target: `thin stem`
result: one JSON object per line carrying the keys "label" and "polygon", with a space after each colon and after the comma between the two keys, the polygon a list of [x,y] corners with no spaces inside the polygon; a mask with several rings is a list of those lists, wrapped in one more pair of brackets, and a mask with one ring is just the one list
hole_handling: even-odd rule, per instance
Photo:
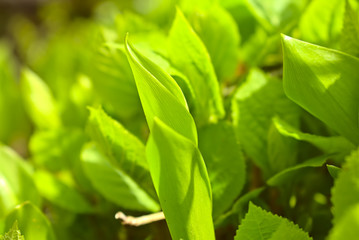
{"label": "thin stem", "polygon": [[122,212],[118,212],[115,216],[115,219],[120,219],[123,225],[138,226],[146,225],[147,224],[165,219],[163,212],[160,212],[142,216],[139,217],[127,216]]}

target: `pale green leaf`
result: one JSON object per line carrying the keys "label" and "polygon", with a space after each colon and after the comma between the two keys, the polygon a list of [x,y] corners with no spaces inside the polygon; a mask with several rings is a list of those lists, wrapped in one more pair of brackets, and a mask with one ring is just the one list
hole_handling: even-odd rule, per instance
{"label": "pale green leaf", "polygon": [[34,123],[38,128],[43,129],[55,128],[60,126],[61,122],[55,100],[50,90],[46,84],[41,78],[29,69],[25,69],[22,71],[21,82],[21,86],[22,94],[27,112]]}
{"label": "pale green leaf", "polygon": [[336,223],[332,229],[328,239],[331,240],[343,240],[341,239],[350,240],[356,240],[358,239],[359,231],[359,205],[358,203],[353,206],[351,206],[338,223]]}
{"label": "pale green leaf", "polygon": [[359,203],[359,149],[355,151],[350,155],[346,158],[346,162],[343,167],[338,176],[332,189],[332,199],[333,206],[334,224],[340,222],[342,218],[346,213],[350,211],[351,207]]}
{"label": "pale green leaf", "polygon": [[0,240],[25,240],[23,235],[22,235],[20,230],[19,230],[17,221],[15,221],[12,227],[4,236],[0,236]]}
{"label": "pale green leaf", "polygon": [[343,22],[343,27],[340,42],[341,46],[341,50],[342,50],[348,53],[357,57],[359,56],[359,19],[358,10],[353,9],[349,0],[345,0],[345,12]]}
{"label": "pale green leaf", "polygon": [[56,171],[71,168],[74,164],[78,158],[82,145],[85,140],[85,136],[82,130],[78,129],[68,129],[62,128],[60,129],[55,129],[39,131],[35,132],[31,137],[29,145],[32,160],[39,166],[45,167],[47,169],[52,171]]}
{"label": "pale green leaf", "polygon": [[232,77],[238,64],[238,50],[240,41],[240,37],[236,23],[231,15],[224,9],[215,3],[214,5],[207,9],[195,9],[189,13],[188,19],[196,32],[203,42],[207,49],[219,80],[221,81],[227,78]]}
{"label": "pale green leaf", "polygon": [[89,108],[90,114],[87,127],[91,137],[98,145],[105,155],[107,155],[112,164],[128,174],[133,180],[153,197],[157,197],[156,196],[152,183],[145,155],[145,146],[139,139],[124,128],[121,124],[110,117],[100,108]]}
{"label": "pale green leaf", "polygon": [[287,96],[302,107],[325,123],[340,134],[347,138],[354,144],[359,145],[359,82],[355,77],[359,72],[359,59],[353,57],[344,53],[314,45],[291,38],[287,36],[283,36],[282,40],[283,44],[284,58],[284,88]]}
{"label": "pale green leaf", "polygon": [[235,240],[267,240],[286,239],[290,239],[307,240],[311,239],[306,232],[305,232],[296,225],[287,219],[283,218],[261,209],[261,208],[254,205],[255,204],[249,203],[249,210],[247,214],[238,228],[236,235]]}
{"label": "pale green leaf", "polygon": [[152,129],[153,122],[153,118],[157,117],[179,133],[192,141],[197,145],[198,142],[196,128],[193,118],[189,113],[186,101],[180,88],[172,77],[162,69],[147,58],[143,56],[126,41],[127,56],[131,66],[135,79],[141,101],[150,130]]}
{"label": "pale green leaf", "polygon": [[82,165],[87,176],[96,190],[104,196],[105,198],[123,208],[131,210],[144,211],[159,211],[160,208],[157,202],[153,199],[130,177],[122,170],[112,165],[104,154],[100,152],[95,145],[90,145],[85,147],[81,155]]}
{"label": "pale green leaf", "polygon": [[245,161],[241,151],[241,146],[235,134],[233,126],[226,122],[218,122],[218,123],[205,127],[199,131],[199,148],[202,154],[206,164],[212,188],[213,198],[213,219],[215,219],[226,210],[228,209],[241,192],[244,185],[246,176],[245,171]]}
{"label": "pale green leaf", "polygon": [[152,131],[146,147],[146,153],[150,168],[153,181],[155,187],[173,239],[214,239],[214,229],[212,219],[212,202],[211,189],[206,167],[200,152],[194,143],[188,139],[172,129],[156,117],[153,121]]}
{"label": "pale green leaf", "polygon": [[170,60],[173,65],[187,76],[194,92],[194,106],[193,113],[197,124],[200,125],[210,122],[216,121],[224,116],[224,110],[218,82],[215,73],[210,57],[205,46],[201,40],[196,34],[179,9],[177,9],[177,13],[169,34],[169,44],[168,51]]}
{"label": "pale green leaf", "polygon": [[296,24],[306,4],[307,0],[269,0],[265,1],[257,0],[246,0],[249,7],[253,14],[266,30],[270,32],[279,31],[286,32]]}
{"label": "pale green leaf", "polygon": [[345,138],[340,136],[324,137],[301,132],[279,118],[277,117],[273,119],[276,129],[283,135],[290,137],[300,141],[305,141],[310,143],[317,147],[325,153],[328,154],[337,154],[341,156],[348,155],[356,147]]}
{"label": "pale green leaf", "polygon": [[52,203],[58,206],[75,213],[88,213],[94,210],[87,199],[82,195],[73,187],[66,184],[60,180],[50,173],[43,170],[38,170],[34,175],[34,180],[36,184],[37,188],[42,196]]}
{"label": "pale green leaf", "polygon": [[41,201],[40,196],[33,181],[32,176],[32,171],[30,167],[27,162],[20,158],[14,151],[7,147],[0,144],[0,189],[1,187],[0,196],[0,218],[7,214],[14,206],[24,201],[28,200],[33,202],[34,204],[39,205]]}
{"label": "pale green leaf", "polygon": [[344,11],[344,0],[314,0],[316,1],[311,1],[302,16],[300,20],[299,27],[301,35],[301,39],[313,43],[318,44],[329,47],[330,46],[335,46],[339,39],[342,28],[343,19]]}
{"label": "pale green leaf", "polygon": [[26,240],[55,240],[54,232],[51,225],[49,221],[41,211],[36,206],[29,202],[26,202],[20,205],[19,205],[6,217],[5,226],[6,229],[10,228],[15,221],[17,221],[20,229]]}
{"label": "pale green leaf", "polygon": [[104,42],[97,51],[96,61],[92,70],[92,81],[96,90],[96,94],[98,94],[102,100],[104,105],[123,118],[128,118],[141,111],[140,100],[136,88],[135,82],[129,65],[127,59],[123,45],[114,44],[110,42]]}
{"label": "pale green leaf", "polygon": [[[270,158],[275,159],[267,154],[271,154],[269,147],[275,142],[267,142],[273,140],[267,138],[274,133],[270,133],[273,117],[278,115],[294,125],[298,125],[299,121],[299,108],[284,95],[282,84],[278,79],[274,79],[269,77],[259,70],[253,68],[249,74],[245,83],[242,84],[236,92],[232,102],[232,114],[234,125],[240,141],[246,154],[264,171],[265,175],[270,175],[271,172],[282,170],[270,162]],[[295,159],[288,155],[291,152],[286,152],[287,155],[282,155],[278,151],[277,155],[283,159],[281,168],[290,167]],[[277,141],[281,141],[285,144],[282,140],[277,134]],[[270,147],[273,149],[272,153],[275,153],[273,146]],[[276,148],[281,152],[281,149]]]}

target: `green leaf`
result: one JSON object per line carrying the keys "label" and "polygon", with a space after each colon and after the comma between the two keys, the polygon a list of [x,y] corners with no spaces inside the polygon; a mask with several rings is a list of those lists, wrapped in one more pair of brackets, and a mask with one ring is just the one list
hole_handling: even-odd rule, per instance
{"label": "green leaf", "polygon": [[235,238],[235,240],[267,240],[286,239],[307,240],[311,239],[308,234],[287,219],[283,218],[261,209],[261,208],[254,205],[255,204],[249,203],[249,210],[247,214],[243,220],[241,225],[239,225]]}
{"label": "green leaf", "polygon": [[189,13],[188,19],[196,32],[203,42],[211,58],[212,63],[219,80],[221,81],[233,76],[234,73],[238,64],[238,50],[240,41],[240,37],[236,23],[231,15],[224,9],[215,3],[213,6],[208,9],[195,9]]}
{"label": "green leaf", "polygon": [[321,47],[297,40],[286,36],[282,36],[284,56],[284,88],[288,97],[325,123],[340,134],[347,138],[356,145],[359,145],[359,83],[354,76],[358,75],[359,71],[359,59],[334,50]]}
{"label": "green leaf", "polygon": [[341,239],[350,240],[355,240],[358,238],[359,230],[359,204],[350,207],[349,209],[340,220],[332,229],[328,239],[331,240],[343,240]]}
{"label": "green leaf", "polygon": [[224,110],[218,82],[215,73],[210,57],[202,41],[196,34],[179,9],[177,9],[177,13],[169,34],[169,46],[168,50],[171,63],[188,77],[192,88],[194,92],[194,105],[193,114],[198,125],[202,125],[211,122],[215,122],[223,117],[224,117]]}
{"label": "green leaf", "polygon": [[342,169],[333,165],[328,164],[326,165],[329,173],[334,179],[337,179],[338,176],[341,170]]}
{"label": "green leaf", "polygon": [[210,183],[202,156],[194,143],[185,137],[179,134],[156,117],[153,121],[152,131],[146,147],[146,153],[150,168],[153,181],[155,187],[173,239],[214,239],[214,231],[212,219],[212,200]]}
{"label": "green leaf", "polygon": [[61,122],[55,100],[50,90],[46,84],[33,72],[29,69],[23,69],[21,77],[21,86],[22,94],[27,111],[30,117],[34,123],[38,128],[43,129],[55,128],[60,126]]}
{"label": "green leaf", "polygon": [[358,185],[359,177],[358,171],[359,167],[359,149],[355,150],[357,151],[353,151],[351,155],[346,158],[346,162],[339,174],[332,189],[332,200],[333,206],[334,224],[338,223],[347,212],[349,212],[352,207],[359,203],[359,183]]}
{"label": "green leaf", "polygon": [[48,172],[42,170],[38,170],[34,175],[34,178],[37,188],[42,196],[52,203],[65,209],[75,213],[86,213],[93,212],[93,209],[89,202],[73,187],[66,184]]}
{"label": "green leaf", "polygon": [[89,108],[90,112],[87,128],[91,137],[98,145],[104,154],[107,155],[112,164],[126,173],[130,177],[149,194],[154,198],[156,197],[155,191],[153,187],[145,155],[145,146],[139,139],[124,128],[121,124],[110,117],[100,108]]}
{"label": "green leaf", "polygon": [[325,153],[328,154],[337,154],[341,156],[348,155],[351,151],[355,149],[355,146],[345,138],[340,136],[327,137],[319,136],[301,132],[279,118],[277,116],[274,120],[275,127],[282,135],[290,137],[300,141],[305,141],[310,143],[317,147]]}
{"label": "green leaf", "polygon": [[341,47],[342,50],[354,56],[358,57],[359,55],[359,19],[358,10],[355,11],[352,7],[349,1],[350,0],[346,0],[345,3],[345,12],[343,22],[343,27],[340,41]]}
{"label": "green leaf", "polygon": [[[271,129],[273,116],[279,116],[285,119],[295,125],[299,124],[299,108],[284,95],[281,82],[277,79],[270,78],[258,69],[252,69],[249,74],[245,83],[242,84],[236,92],[232,102],[232,114],[234,125],[240,141],[246,154],[256,163],[267,176],[274,172],[290,166],[295,159],[292,154],[285,149],[285,155],[280,154],[281,148],[278,147],[276,155],[279,156],[281,165],[279,169],[277,165],[272,165],[269,158],[274,159],[274,156],[269,156],[271,148],[273,149],[272,153],[275,153],[274,148],[274,140],[267,138],[274,135]],[[285,146],[292,143],[283,141],[277,132],[275,141],[279,141]]]}
{"label": "green leaf", "polygon": [[213,219],[215,219],[226,210],[230,207],[233,202],[241,192],[245,183],[245,162],[241,150],[241,146],[235,134],[233,126],[226,122],[219,122],[216,124],[207,126],[199,131],[199,148],[202,154],[206,164],[212,188],[213,196]]}
{"label": "green leaf", "polygon": [[14,206],[24,201],[29,200],[33,202],[34,204],[39,205],[41,201],[40,197],[32,178],[32,171],[29,165],[22,159],[12,150],[5,146],[0,145],[0,184],[1,188],[0,195],[0,218],[7,214]]}
{"label": "green leaf", "polygon": [[306,41],[324,46],[330,47],[335,46],[339,39],[342,28],[343,17],[344,9],[344,0],[333,0],[329,1],[325,0],[314,0],[316,1],[311,1],[302,16],[300,20],[299,27],[301,35],[301,39]]}
{"label": "green leaf", "polygon": [[130,67],[128,63],[123,45],[119,45],[110,42],[106,42],[101,45],[97,52],[96,61],[92,72],[93,80],[92,79],[97,94],[99,95],[106,107],[110,109],[123,118],[128,118],[141,111],[141,108],[139,98],[136,87]]}
{"label": "green leaf", "polygon": [[306,4],[307,0],[283,0],[279,1],[273,0],[262,1],[258,0],[246,0],[249,8],[257,19],[267,31],[272,32],[277,31],[286,32],[294,26],[298,20]]}
{"label": "green leaf", "polygon": [[38,165],[46,168],[51,171],[56,171],[71,168],[78,158],[82,145],[85,140],[85,136],[82,130],[78,129],[68,129],[63,128],[59,129],[55,129],[39,131],[35,132],[31,137],[29,145],[30,150],[33,161]]}
{"label": "green leaf", "polygon": [[286,169],[278,173],[267,180],[267,184],[271,186],[277,186],[292,182],[291,180],[295,178],[300,174],[302,169],[312,167],[321,167],[328,159],[331,155],[324,155],[322,156],[316,157],[308,160],[302,163],[296,165],[292,167]]}
{"label": "green leaf", "polygon": [[109,161],[105,155],[101,153],[95,145],[90,145],[85,147],[81,155],[82,165],[87,176],[96,190],[100,193],[107,199],[121,207],[129,210],[146,211],[151,211],[155,212],[160,210],[158,203],[153,199],[130,177],[122,170],[111,165]]}
{"label": "green leaf", "polygon": [[236,220],[241,219],[243,218],[247,210],[246,209],[248,206],[249,202],[257,198],[265,189],[265,187],[261,187],[250,191],[243,195],[237,200],[235,202],[230,210],[223,214],[218,218],[215,221],[215,227],[221,226],[225,224],[231,217],[235,216]]}
{"label": "green leaf", "polygon": [[18,221],[19,227],[26,240],[55,240],[54,232],[50,223],[44,215],[36,206],[29,202],[26,202],[17,206],[6,218],[5,227],[6,229],[10,228],[15,221]]}
{"label": "green leaf", "polygon": [[141,101],[146,117],[149,128],[152,129],[153,122],[153,118],[157,117],[179,133],[192,141],[197,145],[198,142],[196,128],[193,118],[189,113],[186,101],[181,90],[173,78],[170,77],[164,70],[142,55],[128,43],[127,38],[126,39],[126,44],[127,56],[131,66],[135,79]]}
{"label": "green leaf", "polygon": [[0,240],[25,240],[23,235],[21,233],[19,229],[18,230],[18,225],[17,221],[15,221],[12,227],[4,236],[0,236]]}
{"label": "green leaf", "polygon": [[15,62],[11,54],[13,50],[7,43],[0,40],[0,108],[0,141],[7,144],[11,144],[19,134],[24,135],[24,133],[28,132],[28,125],[24,110],[22,104],[20,93],[19,85],[16,78],[15,66]]}

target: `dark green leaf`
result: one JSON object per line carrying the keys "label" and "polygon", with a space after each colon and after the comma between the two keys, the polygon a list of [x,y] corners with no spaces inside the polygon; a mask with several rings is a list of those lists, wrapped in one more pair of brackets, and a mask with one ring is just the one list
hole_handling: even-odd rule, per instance
{"label": "dark green leaf", "polygon": [[199,131],[199,148],[202,154],[206,164],[212,188],[213,196],[213,218],[215,219],[226,210],[230,207],[233,202],[240,193],[245,183],[245,162],[241,150],[241,146],[235,134],[233,126],[225,122],[219,122],[216,124],[207,126]]}

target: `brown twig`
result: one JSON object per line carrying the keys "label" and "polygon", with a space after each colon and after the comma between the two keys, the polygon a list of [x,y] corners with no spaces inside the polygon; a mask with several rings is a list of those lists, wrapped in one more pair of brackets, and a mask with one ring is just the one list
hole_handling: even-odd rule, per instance
{"label": "brown twig", "polygon": [[160,212],[142,216],[140,217],[127,216],[122,212],[118,212],[115,216],[116,219],[120,219],[123,225],[138,226],[146,225],[147,224],[165,219],[163,212]]}

